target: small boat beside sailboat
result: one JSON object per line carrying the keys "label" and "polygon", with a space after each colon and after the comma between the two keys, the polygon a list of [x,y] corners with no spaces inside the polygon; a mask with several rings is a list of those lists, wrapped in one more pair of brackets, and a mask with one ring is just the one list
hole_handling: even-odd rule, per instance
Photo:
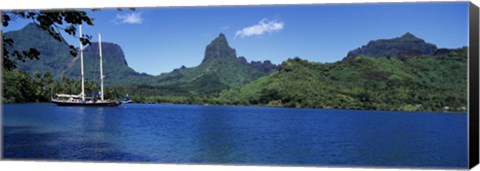
{"label": "small boat beside sailboat", "polygon": [[[80,51],[81,73],[81,92],[79,95],[63,94],[56,94],[52,97],[51,102],[56,104],[59,106],[76,106],[99,107],[116,107],[124,103],[120,100],[117,101],[113,100],[104,100],[104,88],[103,81],[105,76],[103,74],[103,67],[101,41],[101,37],[100,33],[98,34],[99,44],[100,71],[101,89],[99,93],[95,95],[86,96],[85,93],[84,79],[83,56],[83,46],[80,42]],[[79,29],[79,33],[82,37],[82,29],[80,24]]]}

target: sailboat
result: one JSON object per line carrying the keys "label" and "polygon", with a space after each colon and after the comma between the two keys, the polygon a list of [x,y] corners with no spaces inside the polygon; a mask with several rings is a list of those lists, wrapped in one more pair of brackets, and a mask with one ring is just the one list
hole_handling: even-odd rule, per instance
{"label": "sailboat", "polygon": [[[100,99],[96,99],[95,96],[91,96],[87,97],[85,96],[84,85],[84,79],[83,56],[83,46],[80,41],[80,50],[81,72],[81,86],[82,90],[79,95],[63,94],[56,94],[53,98],[52,96],[51,102],[56,104],[59,106],[75,106],[108,107],[116,107],[122,104],[122,102],[118,101],[104,100],[104,90],[103,81],[105,76],[103,74],[103,67],[101,41],[101,36],[99,32],[98,37],[99,41],[98,45],[99,45],[100,68],[100,76],[101,84]],[[80,36],[82,36],[82,29],[80,24],[79,29]]]}

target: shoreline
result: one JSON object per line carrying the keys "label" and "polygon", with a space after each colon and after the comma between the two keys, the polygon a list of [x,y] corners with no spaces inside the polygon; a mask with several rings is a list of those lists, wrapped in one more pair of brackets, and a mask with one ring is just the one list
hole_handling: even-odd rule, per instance
{"label": "shoreline", "polygon": [[[154,105],[186,105],[207,106],[216,106],[237,107],[258,107],[273,108],[300,109],[311,109],[316,110],[314,109],[329,110],[341,110],[362,111],[375,111],[394,112],[420,112],[431,113],[452,114],[468,114],[467,111],[414,111],[398,110],[394,110],[372,109],[360,109],[338,108],[319,108],[297,107],[280,106],[258,105],[243,105],[221,104],[204,104],[182,103],[138,103],[132,102],[134,103],[121,104],[124,105],[133,104]],[[2,101],[2,105],[15,104],[33,104],[48,103],[52,103],[50,102],[23,102],[7,103],[3,103]]]}

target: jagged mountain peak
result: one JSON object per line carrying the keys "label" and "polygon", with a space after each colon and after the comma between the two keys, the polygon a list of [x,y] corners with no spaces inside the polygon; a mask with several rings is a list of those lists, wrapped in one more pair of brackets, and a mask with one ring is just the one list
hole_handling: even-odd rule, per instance
{"label": "jagged mountain peak", "polygon": [[416,36],[409,32],[406,32],[405,34],[400,37],[401,38],[413,38],[418,39]]}
{"label": "jagged mountain peak", "polygon": [[202,63],[213,59],[232,58],[237,58],[235,49],[231,48],[228,43],[227,39],[223,33],[220,33],[218,37],[213,40],[212,41],[206,48],[204,58],[202,62]]}
{"label": "jagged mountain peak", "polygon": [[223,33],[219,33],[219,35],[215,40],[221,41],[225,41],[226,43],[226,38],[224,34]]}

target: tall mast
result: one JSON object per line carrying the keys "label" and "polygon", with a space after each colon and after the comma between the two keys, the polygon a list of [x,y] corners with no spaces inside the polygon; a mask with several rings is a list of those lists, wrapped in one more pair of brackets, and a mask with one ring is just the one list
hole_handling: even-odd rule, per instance
{"label": "tall mast", "polygon": [[[83,59],[83,46],[81,40],[80,43],[80,51],[81,67],[81,86],[82,90],[81,92],[82,100],[85,101],[84,83],[84,76]],[[82,25],[79,25],[79,28],[80,38],[83,38],[82,31]]]}
{"label": "tall mast", "polygon": [[103,68],[102,64],[103,66],[102,54],[101,39],[101,35],[102,34],[98,33],[99,49],[100,65],[100,72],[101,88],[101,99],[103,102],[104,98],[104,90],[103,81],[104,77],[103,72]]}

